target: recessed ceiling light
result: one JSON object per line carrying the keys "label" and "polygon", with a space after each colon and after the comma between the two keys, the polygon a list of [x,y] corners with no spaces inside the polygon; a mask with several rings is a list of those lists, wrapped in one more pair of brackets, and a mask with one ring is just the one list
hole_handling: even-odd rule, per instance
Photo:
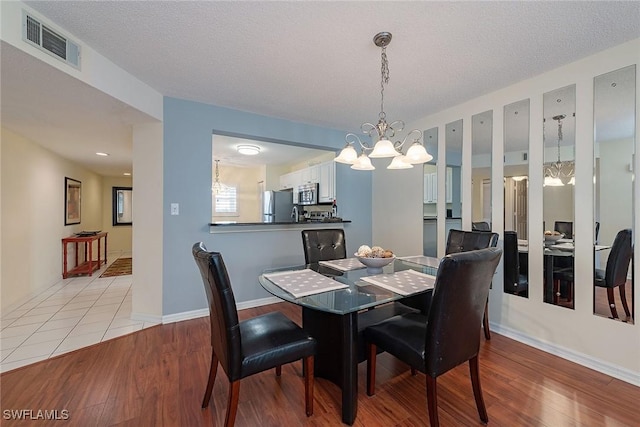
{"label": "recessed ceiling light", "polygon": [[96,152],[96,155],[103,156],[109,156],[109,154],[108,153],[100,152]]}
{"label": "recessed ceiling light", "polygon": [[239,153],[245,155],[256,155],[260,153],[260,147],[253,145],[238,145],[236,148]]}
{"label": "recessed ceiling light", "polygon": [[131,173],[126,172],[122,174],[125,176],[131,176]]}

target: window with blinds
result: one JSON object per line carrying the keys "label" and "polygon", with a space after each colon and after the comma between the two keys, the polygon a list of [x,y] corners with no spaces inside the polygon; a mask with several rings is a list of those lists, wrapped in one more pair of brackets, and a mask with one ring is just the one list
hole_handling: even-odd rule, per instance
{"label": "window with blinds", "polygon": [[229,216],[237,214],[237,191],[236,187],[232,186],[226,186],[215,196],[214,203],[215,211],[214,211],[216,215],[229,215]]}

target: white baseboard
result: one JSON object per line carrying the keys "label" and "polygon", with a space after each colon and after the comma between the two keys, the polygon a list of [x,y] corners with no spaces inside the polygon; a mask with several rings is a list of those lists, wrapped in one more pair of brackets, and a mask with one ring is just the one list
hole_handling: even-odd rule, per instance
{"label": "white baseboard", "polygon": [[640,374],[636,372],[612,364],[582,353],[560,346],[546,342],[522,333],[519,331],[490,322],[490,327],[491,331],[546,352],[589,368],[640,387]]}
{"label": "white baseboard", "polygon": [[283,300],[279,298],[275,297],[269,297],[265,298],[259,299],[238,303],[237,304],[237,309],[240,310],[251,308],[277,303],[283,302]]}
{"label": "white baseboard", "polygon": [[191,311],[171,314],[162,316],[162,323],[165,324],[194,319],[202,317],[209,316],[209,311],[208,307],[203,309],[193,310]]}
{"label": "white baseboard", "polygon": [[[188,320],[208,316],[209,314],[209,309],[205,308],[186,312],[170,314],[162,316],[161,321],[164,324]],[[236,308],[239,310],[282,302],[282,300],[276,297],[268,297],[266,298],[259,299],[238,303]],[[157,321],[159,324],[160,320],[151,320],[150,318],[155,316],[136,314],[132,314],[132,320]]]}

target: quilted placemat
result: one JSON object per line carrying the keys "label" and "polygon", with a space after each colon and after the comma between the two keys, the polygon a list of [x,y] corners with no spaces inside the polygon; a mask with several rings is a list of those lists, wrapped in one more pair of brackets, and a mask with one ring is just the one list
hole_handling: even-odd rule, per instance
{"label": "quilted placemat", "polygon": [[276,285],[297,298],[348,287],[348,285],[338,282],[309,269],[264,274],[264,277]]}
{"label": "quilted placemat", "polygon": [[360,262],[357,258],[347,258],[343,259],[324,261],[319,261],[319,264],[327,266],[340,271],[346,271],[358,269],[365,268],[365,265]]}
{"label": "quilted placemat", "polygon": [[414,256],[400,257],[400,259],[409,262],[417,264],[434,268],[438,268],[440,263],[440,259],[438,258],[419,255],[420,256]]}
{"label": "quilted placemat", "polygon": [[363,277],[362,280],[391,291],[401,295],[408,295],[433,288],[437,277],[412,270],[403,270],[405,271],[396,272],[392,274],[385,274]]}

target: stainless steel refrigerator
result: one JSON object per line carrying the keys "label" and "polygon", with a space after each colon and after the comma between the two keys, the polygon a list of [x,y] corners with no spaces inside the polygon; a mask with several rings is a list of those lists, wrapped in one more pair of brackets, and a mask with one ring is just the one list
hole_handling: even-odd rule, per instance
{"label": "stainless steel refrigerator", "polygon": [[269,223],[276,222],[291,222],[292,220],[291,215],[293,207],[293,195],[292,191],[264,191],[262,198],[262,220]]}

